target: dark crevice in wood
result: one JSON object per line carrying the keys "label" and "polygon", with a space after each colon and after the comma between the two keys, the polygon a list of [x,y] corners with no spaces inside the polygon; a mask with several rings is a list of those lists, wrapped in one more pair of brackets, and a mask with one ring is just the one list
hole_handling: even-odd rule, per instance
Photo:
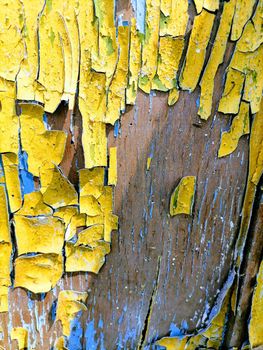
{"label": "dark crevice in wood", "polygon": [[147,338],[149,327],[151,316],[153,303],[154,303],[159,284],[160,270],[161,257],[159,256],[158,258],[157,265],[155,281],[155,284],[153,288],[149,303],[148,309],[147,311],[143,329],[142,328],[139,344],[136,350],[143,350],[146,344],[145,343],[147,340]]}

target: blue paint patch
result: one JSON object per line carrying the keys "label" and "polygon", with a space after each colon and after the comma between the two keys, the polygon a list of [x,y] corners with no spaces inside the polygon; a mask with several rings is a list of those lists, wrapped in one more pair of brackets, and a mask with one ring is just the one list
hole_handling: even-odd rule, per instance
{"label": "blue paint patch", "polygon": [[142,33],[145,33],[145,21],[146,9],[146,5],[145,0],[137,0],[136,3],[136,14],[137,26],[138,30]]}
{"label": "blue paint patch", "polygon": [[29,193],[34,192],[34,184],[33,175],[29,172],[28,171],[28,156],[26,152],[22,151],[23,152],[19,152],[19,173],[21,189],[22,195]]}
{"label": "blue paint patch", "polygon": [[184,320],[181,322],[181,326],[183,330],[188,330],[189,327],[187,322],[188,321]]}
{"label": "blue paint patch", "polygon": [[119,134],[120,123],[119,120],[117,120],[114,125],[114,137],[117,138]]}
{"label": "blue paint patch", "polygon": [[200,106],[200,96],[198,96],[198,98],[196,100],[196,105],[198,109]]}
{"label": "blue paint patch", "polygon": [[181,332],[180,328],[177,327],[175,323],[171,323],[170,326],[169,332],[170,330],[170,336],[173,337],[180,337],[184,336],[184,333]]}
{"label": "blue paint patch", "polygon": [[98,348],[98,342],[95,338],[96,332],[94,325],[94,320],[93,320],[86,324],[85,338],[86,342],[85,350],[97,350]]}
{"label": "blue paint patch", "polygon": [[83,333],[82,326],[80,321],[80,317],[81,313],[80,311],[75,318],[71,321],[71,330],[69,338],[68,337],[67,348],[70,350],[82,350],[82,337]]}

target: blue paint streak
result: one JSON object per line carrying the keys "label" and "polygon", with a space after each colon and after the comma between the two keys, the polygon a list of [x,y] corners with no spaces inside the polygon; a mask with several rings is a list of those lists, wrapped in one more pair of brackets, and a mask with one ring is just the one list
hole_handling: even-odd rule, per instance
{"label": "blue paint streak", "polygon": [[57,300],[56,300],[52,303],[51,310],[51,317],[52,321],[55,321],[56,317],[57,307]]}
{"label": "blue paint streak", "polygon": [[33,175],[29,172],[28,171],[28,156],[26,152],[19,152],[19,176],[21,181],[20,182],[22,195],[29,193],[34,192],[34,184]]}
{"label": "blue paint streak", "polygon": [[181,332],[180,328],[177,327],[175,323],[171,323],[170,326],[170,330],[169,328],[170,334],[170,336],[173,337],[179,337],[185,335]]}
{"label": "blue paint streak", "polygon": [[114,125],[114,137],[117,138],[119,133],[120,124],[119,120],[117,120]]}
{"label": "blue paint streak", "polygon": [[70,335],[68,339],[67,348],[70,350],[82,350],[82,344],[81,340],[83,331],[82,328],[80,320],[80,316],[81,312],[79,313],[78,313],[76,318],[73,318],[75,319],[71,321],[71,330]]}
{"label": "blue paint streak", "polygon": [[94,325],[94,320],[93,320],[88,323],[87,322],[85,334],[86,346],[86,350],[97,350],[98,348],[98,341],[95,340],[96,331]]}
{"label": "blue paint streak", "polygon": [[200,105],[200,95],[196,100],[196,105],[199,109]]}

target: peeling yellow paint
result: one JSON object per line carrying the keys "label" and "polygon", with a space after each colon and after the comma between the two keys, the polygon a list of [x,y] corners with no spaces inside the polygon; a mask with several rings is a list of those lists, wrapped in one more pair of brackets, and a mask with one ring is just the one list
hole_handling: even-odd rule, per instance
{"label": "peeling yellow paint", "polygon": [[206,50],[210,37],[215,15],[205,10],[202,10],[201,14],[195,17],[193,26],[188,47],[183,69],[179,80],[180,86],[183,90],[193,91],[197,85],[204,64],[205,58]]}
{"label": "peeling yellow paint", "polygon": [[8,312],[8,292],[9,288],[5,286],[1,286],[0,284],[0,313],[7,312]]}
{"label": "peeling yellow paint", "polygon": [[83,271],[92,272],[97,274],[103,265],[105,261],[105,255],[110,252],[110,247],[109,243],[103,242],[98,242],[94,244],[94,247],[79,246],[75,246],[73,243],[67,242],[65,247],[66,257],[66,269],[65,267],[66,272],[72,272]]}
{"label": "peeling yellow paint", "polygon": [[60,291],[58,298],[57,311],[56,320],[60,320],[62,324],[63,331],[63,335],[69,337],[71,332],[70,325],[71,321],[75,318],[75,316],[78,312],[87,310],[85,303],[87,297],[87,293],[83,292],[79,292],[68,290]]}
{"label": "peeling yellow paint", "polygon": [[176,87],[176,77],[181,57],[184,47],[184,39],[180,38],[164,37],[160,37],[159,46],[158,60],[158,64],[157,73],[152,82],[152,89],[160,90],[163,91],[167,91]]}
{"label": "peeling yellow paint", "polygon": [[66,230],[65,236],[65,240],[69,240],[73,238],[76,235],[78,228],[87,226],[86,225],[86,214],[84,213],[80,213],[82,214],[75,214],[71,219]]}
{"label": "peeling yellow paint", "polygon": [[166,350],[184,350],[185,348],[186,343],[188,339],[187,337],[181,339],[174,337],[165,337],[160,340],[156,342],[157,345],[165,347]]}
{"label": "peeling yellow paint", "polygon": [[63,272],[63,259],[61,255],[55,254],[38,254],[34,256],[23,256],[16,258],[14,263],[15,269],[15,276],[14,287],[20,287],[25,288],[35,293],[42,293],[47,292],[55,286],[62,276]]}
{"label": "peeling yellow paint", "polygon": [[21,113],[20,117],[21,129],[21,137],[22,149],[28,153],[28,170],[35,176],[39,176],[40,168],[44,166],[48,162],[58,165],[62,160],[64,154],[66,139],[66,134],[60,130],[46,130],[43,119],[44,111],[42,106],[34,104],[21,104]]}
{"label": "peeling yellow paint", "polygon": [[65,340],[64,336],[62,336],[58,338],[55,343],[54,348],[56,350],[68,350],[68,348],[66,348],[65,341]]}
{"label": "peeling yellow paint", "polygon": [[104,237],[104,226],[100,224],[101,225],[95,225],[91,226],[86,229],[82,231],[78,234],[78,239],[76,243],[76,245],[80,246],[81,245],[88,245],[99,240],[102,240]]}
{"label": "peeling yellow paint", "polygon": [[240,72],[236,70],[230,68],[227,74],[226,81],[223,94],[219,104],[218,111],[227,114],[231,113],[232,114],[237,114],[238,112],[241,99],[241,94],[243,87],[245,79],[245,75]]}
{"label": "peeling yellow paint", "polygon": [[6,153],[2,154],[2,160],[4,168],[4,172],[9,203],[11,212],[15,212],[21,208],[22,204],[22,200],[20,184],[18,166],[18,158],[16,154],[12,153]]}
{"label": "peeling yellow paint", "polygon": [[23,204],[23,206],[16,213],[16,217],[17,215],[30,216],[37,216],[41,215],[48,216],[52,215],[53,212],[51,208],[43,202],[43,197],[41,192],[37,191],[30,193],[24,195]]}
{"label": "peeling yellow paint", "polygon": [[117,182],[117,147],[111,147],[109,151],[109,162],[108,179],[108,185],[112,185],[116,186]]}
{"label": "peeling yellow paint", "polygon": [[15,81],[16,76],[19,70],[21,62],[24,58],[25,54],[25,47],[22,35],[22,30],[24,23],[24,16],[22,2],[19,0],[1,0],[0,5],[1,9],[0,16],[0,21],[1,25],[0,32],[0,59],[1,63],[0,72],[0,77],[11,81]]}
{"label": "peeling yellow paint", "polygon": [[128,79],[128,83],[126,91],[126,103],[131,105],[135,104],[136,96],[137,96],[138,82],[141,65],[141,52],[142,48],[141,41],[138,30],[136,28],[136,19],[132,17],[131,22],[130,38],[129,57]]}
{"label": "peeling yellow paint", "polygon": [[244,135],[249,134],[250,130],[249,111],[249,106],[246,102],[241,102],[240,109],[238,114],[233,120],[230,130],[227,132],[223,132],[222,134],[220,147],[218,153],[218,157],[222,157],[228,155],[233,152],[237,148],[240,137]]}
{"label": "peeling yellow paint", "polygon": [[20,327],[16,327],[11,330],[11,340],[17,340],[19,350],[26,349],[28,348],[28,330],[24,328]]}
{"label": "peeling yellow paint", "polygon": [[57,208],[69,205],[78,205],[78,195],[73,185],[69,181],[57,167],[51,164],[41,168],[40,171],[41,188],[40,190],[43,195],[43,201],[50,206],[54,208]]}
{"label": "peeling yellow paint", "polygon": [[11,241],[10,230],[9,223],[8,206],[6,192],[4,186],[0,185],[0,243],[5,242],[10,243]]}
{"label": "peeling yellow paint", "polygon": [[139,86],[144,92],[149,93],[151,89],[151,83],[156,73],[157,69],[158,50],[159,36],[160,10],[160,0],[146,0],[146,7],[145,30],[145,35],[143,43],[142,54],[142,65],[139,80]]}
{"label": "peeling yellow paint", "polygon": [[160,36],[169,36],[176,37],[185,35],[186,29],[188,22],[189,17],[188,12],[188,0],[161,0],[161,6],[160,29]]}
{"label": "peeling yellow paint", "polygon": [[18,255],[37,252],[40,253],[50,253],[61,254],[64,243],[64,231],[65,233],[64,225],[58,218],[50,217],[37,217],[33,218],[29,217],[25,217],[20,215],[15,215],[15,233],[17,245],[17,249]]}
{"label": "peeling yellow paint", "polygon": [[210,117],[212,108],[213,93],[214,87],[214,81],[219,65],[223,63],[226,46],[230,31],[234,12],[235,5],[235,1],[224,2],[224,6],[218,30],[213,46],[212,51],[210,56],[200,83],[201,90],[200,99],[200,104],[199,108],[198,113],[201,118],[206,120]]}
{"label": "peeling yellow paint", "polygon": [[125,90],[127,85],[128,73],[128,60],[129,38],[129,27],[125,26],[119,26],[118,29],[119,55],[119,59],[111,82],[109,88],[107,103],[107,107],[106,114],[104,121],[105,123],[109,123],[113,125],[118,118],[119,120],[120,112],[125,110]]}
{"label": "peeling yellow paint", "polygon": [[173,216],[180,214],[185,214],[192,215],[192,210],[194,201],[195,191],[196,181],[196,177],[194,176],[186,176],[181,179],[178,185],[173,192],[171,196],[170,203],[170,215]]}
{"label": "peeling yellow paint", "polygon": [[244,26],[251,16],[255,2],[254,0],[236,0],[235,12],[233,20],[231,35],[231,40],[235,41],[239,39],[242,33]]}
{"label": "peeling yellow paint", "polygon": [[263,325],[262,321],[263,299],[263,262],[261,262],[261,263],[257,278],[257,284],[255,288],[252,301],[251,314],[251,318],[249,324],[249,340],[252,348],[256,348],[263,345]]}
{"label": "peeling yellow paint", "polygon": [[22,33],[25,47],[25,53],[23,59],[21,63],[20,69],[16,78],[17,86],[17,99],[22,100],[35,100],[43,103],[43,99],[39,99],[36,92],[36,81],[38,73],[39,65],[38,66],[39,53],[38,49],[39,49],[37,33],[38,25],[38,17],[44,5],[45,1],[43,0],[22,0],[23,5],[24,17],[24,25]]}

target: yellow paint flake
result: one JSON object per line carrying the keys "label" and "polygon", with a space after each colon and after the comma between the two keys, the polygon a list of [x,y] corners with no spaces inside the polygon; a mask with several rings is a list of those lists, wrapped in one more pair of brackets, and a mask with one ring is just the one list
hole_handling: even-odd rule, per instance
{"label": "yellow paint flake", "polygon": [[114,0],[99,0],[95,2],[95,13],[98,18],[99,26],[99,34],[98,43],[99,49],[98,56],[92,60],[92,68],[96,71],[101,72],[105,72],[107,77],[106,86],[108,87],[115,69],[118,57],[118,53],[116,41],[116,29],[114,21]]}
{"label": "yellow paint flake", "polygon": [[4,186],[0,185],[0,243],[5,242],[9,243],[11,240],[10,232],[9,221],[8,206],[6,193],[5,188]]}
{"label": "yellow paint flake", "polygon": [[106,114],[106,88],[105,86],[106,82],[106,78],[105,73],[90,72],[89,67],[87,67],[86,71],[82,72],[83,76],[80,80],[79,91],[79,105],[82,117],[83,123],[83,128],[86,128],[86,125],[89,126],[89,121],[103,122]]}
{"label": "yellow paint flake", "polygon": [[146,0],[146,7],[145,30],[145,36],[143,44],[142,55],[142,61],[141,74],[139,80],[139,86],[145,93],[150,93],[151,87],[151,83],[156,73],[157,69],[158,49],[159,35],[160,13],[160,0]]}
{"label": "yellow paint flake", "polygon": [[167,91],[176,87],[176,75],[178,70],[181,57],[184,47],[184,38],[173,38],[168,36],[166,37],[160,37],[159,45],[158,62],[157,74],[154,78],[152,84],[152,89],[160,90],[163,91]]}
{"label": "yellow paint flake", "polygon": [[249,338],[250,344],[252,348],[256,348],[263,345],[263,325],[262,321],[263,299],[263,262],[261,262],[261,263],[257,278],[257,284],[254,290],[253,299],[252,298],[251,318],[249,324]]}
{"label": "yellow paint flake", "polygon": [[80,213],[82,214],[77,214],[73,216],[72,217],[68,226],[66,230],[65,236],[65,240],[69,240],[73,238],[76,234],[77,233],[77,229],[81,227],[85,227],[86,225],[86,214],[84,213]]}
{"label": "yellow paint flake", "polygon": [[230,68],[227,74],[224,90],[223,94],[219,104],[218,111],[227,114],[237,114],[239,110],[239,107],[241,98],[241,94],[243,87],[245,78],[244,74],[237,70],[232,69]]}
{"label": "yellow paint flake", "polygon": [[188,0],[161,0],[160,28],[160,36],[169,36],[176,37],[185,35],[187,25],[189,17],[188,12]]}
{"label": "yellow paint flake", "polygon": [[2,154],[2,160],[4,168],[4,173],[6,182],[6,186],[10,208],[11,212],[15,212],[21,208],[22,204],[22,200],[20,184],[19,176],[18,163],[18,158],[16,154],[12,153],[4,153],[6,154]]}
{"label": "yellow paint flake", "polygon": [[257,113],[260,108],[260,102],[262,97],[263,85],[263,45],[261,45],[256,51],[252,52],[243,52],[235,50],[230,66],[235,69],[245,74],[245,84],[244,88],[243,99],[250,103],[251,109],[252,114]]}
{"label": "yellow paint flake", "polygon": [[179,97],[179,92],[178,88],[174,87],[176,88],[174,88],[169,91],[168,100],[168,105],[171,106],[173,105],[178,101]]}
{"label": "yellow paint flake", "polygon": [[96,245],[92,248],[84,246],[76,246],[72,243],[67,242],[65,247],[66,257],[66,267],[65,272],[72,272],[83,271],[92,272],[97,274],[103,265],[105,261],[105,255],[110,252],[110,244],[105,242],[96,242]]}
{"label": "yellow paint flake", "polygon": [[54,212],[53,216],[57,217],[63,220],[63,221],[64,222],[66,229],[69,224],[73,216],[78,215],[79,213],[78,207],[74,206],[64,206],[66,207],[61,207],[59,208]]}
{"label": "yellow paint flake", "polygon": [[138,82],[141,65],[141,48],[142,50],[141,39],[138,31],[136,28],[136,19],[132,17],[131,22],[130,38],[129,57],[128,82],[126,90],[126,103],[134,106],[136,98],[138,87]]}
{"label": "yellow paint flake", "polygon": [[230,1],[228,2],[224,2],[224,6],[218,30],[213,46],[212,51],[210,56],[200,83],[201,90],[200,101],[200,106],[198,112],[199,116],[203,119],[207,120],[211,115],[213,95],[214,85],[214,81],[216,73],[220,64],[224,63],[223,62],[226,46],[230,31],[231,27],[232,19],[234,13],[235,1]]}
{"label": "yellow paint flake", "polygon": [[78,205],[78,195],[73,185],[69,181],[56,166],[51,164],[41,168],[40,171],[41,188],[40,190],[43,195],[44,202],[54,208],[57,208],[69,205]]}
{"label": "yellow paint flake", "polygon": [[18,154],[18,138],[19,120],[16,115],[15,104],[15,99],[16,95],[15,84],[12,82],[8,82],[0,79],[0,103],[1,107],[0,112],[0,153],[4,153],[8,152]]}
{"label": "yellow paint flake", "polygon": [[203,8],[204,8],[209,11],[214,12],[219,9],[219,0],[204,0],[203,4]]}
{"label": "yellow paint flake", "polygon": [[166,350],[184,350],[185,348],[186,343],[188,339],[187,337],[181,339],[174,337],[165,337],[163,338],[157,342],[155,343],[160,346],[165,347]]}
{"label": "yellow paint flake", "polygon": [[228,155],[233,152],[237,148],[240,137],[244,135],[249,134],[250,130],[249,113],[249,104],[245,103],[246,102],[241,102],[240,109],[238,114],[233,120],[230,130],[227,132],[223,132],[221,139],[221,142],[220,147],[218,153],[218,157],[222,157]]}
{"label": "yellow paint flake", "polygon": [[18,255],[37,252],[40,253],[50,253],[61,254],[64,242],[64,231],[65,233],[64,224],[58,218],[50,217],[39,217],[31,218],[18,215],[19,216],[15,215],[15,233],[17,245],[17,249]]}
{"label": "yellow paint flake", "polygon": [[194,0],[194,2],[197,14],[200,14],[203,8],[203,6],[204,0]]}
{"label": "yellow paint flake", "polygon": [[35,176],[39,176],[40,168],[44,166],[48,162],[58,165],[62,160],[64,154],[66,139],[66,135],[63,131],[57,130],[46,130],[43,120],[44,111],[42,106],[34,104],[21,104],[21,113],[20,117],[21,129],[21,135],[22,149],[28,153],[28,170]]}
{"label": "yellow paint flake", "polygon": [[1,286],[0,284],[0,313],[7,312],[8,312],[8,287],[4,286]]}
{"label": "yellow paint flake", "polygon": [[18,344],[18,349],[20,350],[29,348],[28,347],[28,330],[24,328],[20,327],[16,327],[11,330],[11,340],[17,340]]}
{"label": "yellow paint flake", "polygon": [[248,52],[249,51],[253,52],[254,51],[262,44],[263,40],[262,22],[263,14],[263,3],[262,1],[258,1],[257,7],[254,14],[252,18],[252,20],[248,21],[245,27],[241,37],[238,41],[236,46],[237,50],[244,52]]}
{"label": "yellow paint flake", "polygon": [[114,230],[118,229],[118,217],[112,213],[113,209],[113,192],[112,187],[108,186],[104,186],[103,194],[99,197],[98,201],[103,214],[104,222],[103,220],[104,226],[104,239],[107,243],[111,241],[111,231]]}
{"label": "yellow paint flake", "polygon": [[63,94],[65,77],[64,76],[65,69],[64,56],[64,52],[66,48],[61,39],[61,34],[66,30],[63,26],[59,12],[57,11],[56,4],[62,3],[53,1],[47,3],[44,10],[41,15],[39,22],[39,41],[40,45],[39,50],[39,73],[38,82],[44,87],[44,93],[45,111],[52,113],[56,110],[61,100]]}
{"label": "yellow paint flake", "polygon": [[107,100],[107,106],[106,115],[104,121],[105,123],[109,123],[113,125],[120,115],[120,111],[125,111],[125,90],[127,85],[128,71],[128,61],[129,39],[129,26],[119,26],[118,29],[119,55],[119,59],[112,80],[110,84],[109,89]]}
{"label": "yellow paint flake", "polygon": [[0,71],[0,77],[14,82],[20,67],[20,65],[25,55],[25,48],[22,35],[22,30],[24,23],[24,16],[22,4],[21,0],[1,0],[0,3],[1,8],[0,17],[1,28],[0,29],[0,60],[1,64]]}
{"label": "yellow paint flake", "polygon": [[170,203],[170,215],[173,216],[180,214],[185,214],[192,215],[192,210],[194,201],[196,178],[195,176],[186,176],[181,179],[178,185],[173,192],[171,196]]}
{"label": "yellow paint flake", "polygon": [[108,185],[112,185],[116,186],[117,182],[117,147],[110,147],[109,154],[109,162],[108,179]]}
{"label": "yellow paint flake", "polygon": [[215,16],[215,15],[205,10],[202,10],[201,14],[195,17],[187,52],[185,61],[183,69],[180,78],[180,87],[185,90],[193,91],[197,84],[202,70],[205,59],[207,45],[208,45]]}
{"label": "yellow paint flake", "polygon": [[7,287],[11,285],[10,273],[11,269],[11,257],[12,247],[11,243],[3,242],[1,242],[0,245],[0,264],[1,268],[0,273],[0,286],[4,286]]}
{"label": "yellow paint flake", "polygon": [[16,213],[16,217],[17,215],[30,216],[36,216],[43,215],[48,216],[52,215],[53,212],[51,208],[43,202],[43,196],[41,192],[37,191],[29,193],[25,194],[24,193],[23,205],[20,210],[19,209]]}
{"label": "yellow paint flake", "polygon": [[62,276],[63,272],[63,259],[61,255],[53,254],[38,254],[34,256],[23,256],[16,258],[15,263],[15,280],[14,287],[20,287],[25,288],[35,293],[44,293],[49,291],[55,286]]}
{"label": "yellow paint flake", "polygon": [[90,244],[99,240],[102,240],[104,237],[104,226],[102,225],[93,225],[80,232],[78,235],[78,239],[76,245],[90,245]]}
{"label": "yellow paint flake", "polygon": [[103,122],[91,122],[85,118],[83,125],[82,143],[84,152],[85,168],[91,168],[99,166],[107,166],[107,147],[106,126]]}
{"label": "yellow paint flake", "polygon": [[79,181],[80,193],[80,197],[82,196],[91,195],[97,198],[101,195],[103,191],[104,179],[104,168],[102,167],[96,167],[98,168],[88,169],[83,169],[79,170]]}
{"label": "yellow paint flake", "polygon": [[70,328],[71,321],[73,321],[75,317],[78,312],[87,310],[85,302],[88,296],[86,292],[78,292],[70,290],[64,290],[60,292],[58,297],[57,312],[56,319],[61,321],[63,331],[63,335],[69,337],[71,329]]}
{"label": "yellow paint flake", "polygon": [[38,23],[38,17],[45,3],[45,0],[22,0],[24,13],[24,26],[22,34],[25,42],[25,48],[26,52],[22,62],[16,79],[17,85],[17,99],[22,100],[38,100],[35,91],[36,87],[35,80],[37,79],[38,69],[39,68],[38,63],[39,56],[38,53],[38,39],[37,35]]}
{"label": "yellow paint flake", "polygon": [[236,0],[235,12],[233,20],[231,35],[231,40],[235,41],[239,39],[242,33],[244,27],[247,21],[248,21],[252,14],[253,9],[255,2],[254,0]]}

